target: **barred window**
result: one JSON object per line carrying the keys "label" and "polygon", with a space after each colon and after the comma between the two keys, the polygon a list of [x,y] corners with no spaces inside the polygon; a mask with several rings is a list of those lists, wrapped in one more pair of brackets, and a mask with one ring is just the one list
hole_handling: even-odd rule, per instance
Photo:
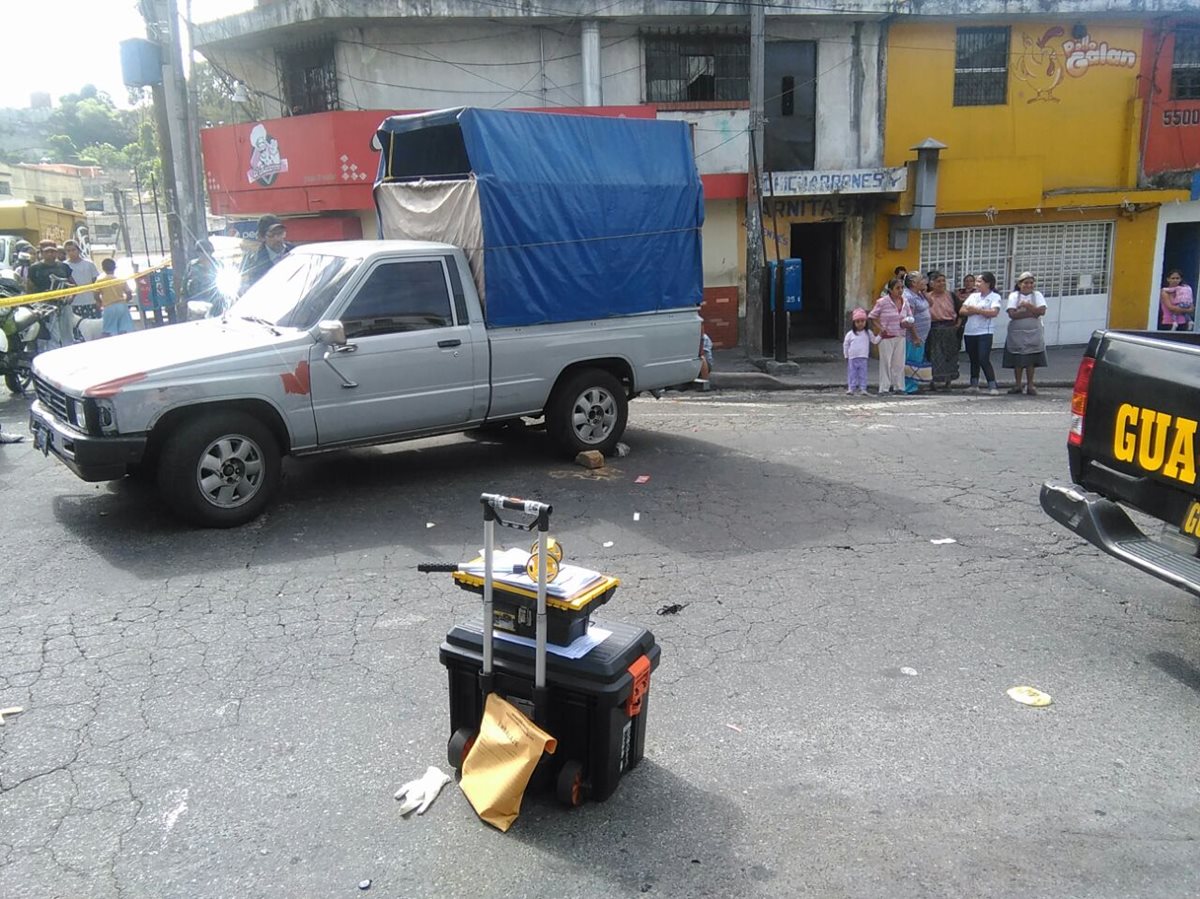
{"label": "barred window", "polygon": [[278,58],[284,91],[290,114],[301,115],[340,109],[335,59],[335,48],[332,42],[323,41],[318,43],[306,44],[279,51]]}
{"label": "barred window", "polygon": [[1200,100],[1200,28],[1181,27],[1176,30],[1174,52],[1171,71],[1171,88],[1170,95],[1172,100]]}
{"label": "barred window", "polygon": [[103,213],[105,210],[105,202],[103,198],[96,199],[85,199],[84,204],[85,211]]}
{"label": "barred window", "polygon": [[723,101],[744,101],[749,99],[749,43],[746,35],[735,33],[709,34],[672,34],[648,33],[644,36],[646,68],[646,98],[648,102]]}
{"label": "barred window", "polygon": [[7,181],[0,181],[0,195],[11,195],[11,182]]}
{"label": "barred window", "polygon": [[1009,45],[1009,29],[1005,27],[957,28],[953,106],[1004,105],[1007,101]]}

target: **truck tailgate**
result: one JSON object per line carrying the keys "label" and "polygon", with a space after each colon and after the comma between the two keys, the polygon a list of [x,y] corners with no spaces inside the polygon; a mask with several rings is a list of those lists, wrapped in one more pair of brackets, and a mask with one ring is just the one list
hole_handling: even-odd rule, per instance
{"label": "truck tailgate", "polygon": [[[1200,335],[1188,333],[1153,334],[1110,331],[1094,336],[1086,355],[1095,359],[1087,385],[1081,437],[1073,436],[1067,448],[1073,484],[1045,483],[1040,500],[1048,515],[1116,558],[1200,595],[1200,561],[1196,553],[1200,531],[1200,492],[1197,485],[1197,436],[1200,401]],[[1164,533],[1158,540],[1143,533],[1119,504],[1133,507],[1164,522]],[[1078,383],[1075,402],[1081,399]]]}

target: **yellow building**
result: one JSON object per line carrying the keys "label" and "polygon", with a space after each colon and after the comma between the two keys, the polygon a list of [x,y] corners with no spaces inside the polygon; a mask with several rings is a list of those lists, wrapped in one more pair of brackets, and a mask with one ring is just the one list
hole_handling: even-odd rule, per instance
{"label": "yellow building", "polygon": [[[929,137],[944,144],[937,169],[936,217],[932,231],[904,230],[912,210],[915,182],[910,171],[909,190],[890,211],[887,225],[875,229],[875,281],[883,283],[896,265],[941,270],[956,283],[966,274],[989,270],[997,275],[999,292],[1007,296],[1019,271],[1032,270],[1048,302],[1046,329],[1048,344],[1084,343],[1096,327],[1146,327],[1157,304],[1155,271],[1160,206],[1189,199],[1186,190],[1140,188],[1145,111],[1139,81],[1143,66],[1143,22],[1134,19],[972,18],[894,23],[888,35],[884,162],[891,167],[913,161],[913,147]],[[1003,342],[1004,321],[998,320],[997,345]]]}

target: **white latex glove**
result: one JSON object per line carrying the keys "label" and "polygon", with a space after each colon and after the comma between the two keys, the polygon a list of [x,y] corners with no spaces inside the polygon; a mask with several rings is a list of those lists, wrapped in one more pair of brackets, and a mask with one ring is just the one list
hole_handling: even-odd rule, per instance
{"label": "white latex glove", "polygon": [[421,778],[410,782],[402,786],[395,794],[395,799],[403,801],[400,810],[401,815],[406,815],[416,810],[418,814],[424,814],[446,784],[452,779],[434,766],[430,766]]}

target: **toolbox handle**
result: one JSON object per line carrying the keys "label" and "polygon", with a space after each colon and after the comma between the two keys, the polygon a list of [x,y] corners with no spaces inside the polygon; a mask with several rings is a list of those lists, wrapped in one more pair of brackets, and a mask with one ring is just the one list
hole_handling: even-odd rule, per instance
{"label": "toolbox handle", "polygon": [[[455,573],[461,570],[459,563],[419,563],[416,567],[417,571],[423,573]],[[515,564],[511,566],[511,572],[506,570],[504,573],[523,574],[527,572],[527,566],[523,565]]]}
{"label": "toolbox handle", "polygon": [[552,512],[552,506],[546,503],[501,495],[485,493],[481,495],[480,500],[484,507],[484,514],[485,520],[493,520],[500,517],[496,514],[502,510],[515,511],[536,517],[536,525],[539,530],[548,530],[549,524],[549,517]]}

